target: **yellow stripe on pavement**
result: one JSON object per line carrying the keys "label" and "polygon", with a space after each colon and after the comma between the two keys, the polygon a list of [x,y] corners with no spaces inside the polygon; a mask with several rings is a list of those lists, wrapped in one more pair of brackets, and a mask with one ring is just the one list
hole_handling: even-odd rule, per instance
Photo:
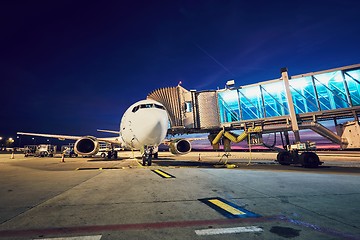
{"label": "yellow stripe on pavement", "polygon": [[211,203],[217,206],[230,213],[234,215],[242,215],[247,214],[243,212],[217,199],[210,199],[212,200],[207,200]]}
{"label": "yellow stripe on pavement", "polygon": [[173,176],[169,175],[164,172],[160,170],[153,170],[153,171],[162,176],[165,178],[173,178]]}

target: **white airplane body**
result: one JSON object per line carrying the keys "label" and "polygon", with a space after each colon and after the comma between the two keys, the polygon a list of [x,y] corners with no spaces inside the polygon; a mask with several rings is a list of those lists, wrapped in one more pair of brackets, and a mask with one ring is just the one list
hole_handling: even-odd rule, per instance
{"label": "white airplane body", "polygon": [[[62,135],[46,134],[19,132],[16,134],[20,135],[37,136],[51,138],[57,138],[63,140],[67,139],[76,141],[74,145],[74,150],[78,155],[90,156],[94,155],[98,152],[100,147],[99,142],[107,142],[113,144],[118,145],[122,148],[134,150],[141,150],[143,154],[143,164],[145,165],[144,160],[148,161],[148,165],[151,165],[151,154],[157,156],[158,146],[162,143],[166,143],[165,139],[168,127],[168,115],[164,106],[160,103],[153,100],[141,100],[130,106],[125,112],[120,123],[120,131],[100,130],[97,131],[112,133],[118,135],[117,137],[105,138],[97,138],[93,136],[78,136]],[[171,152],[174,154],[184,154],[190,152],[191,148],[191,145],[189,141],[184,139],[178,139],[167,143],[170,147]],[[117,158],[117,151],[114,157]]]}
{"label": "white airplane body", "polygon": [[135,149],[141,149],[144,145],[153,146],[157,146],[161,144],[164,140],[166,136],[168,127],[168,116],[164,106],[154,101],[147,100],[143,100],[136,103],[129,107],[124,114],[121,121],[120,126],[120,136],[123,141],[127,146],[124,147]]}

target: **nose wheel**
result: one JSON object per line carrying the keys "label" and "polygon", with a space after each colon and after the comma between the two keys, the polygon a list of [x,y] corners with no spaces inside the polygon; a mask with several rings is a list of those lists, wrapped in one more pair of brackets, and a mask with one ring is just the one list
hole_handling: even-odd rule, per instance
{"label": "nose wheel", "polygon": [[142,165],[144,166],[149,165],[147,166],[151,166],[152,162],[152,156],[153,148],[151,147],[147,147],[149,148],[146,148],[142,156]]}

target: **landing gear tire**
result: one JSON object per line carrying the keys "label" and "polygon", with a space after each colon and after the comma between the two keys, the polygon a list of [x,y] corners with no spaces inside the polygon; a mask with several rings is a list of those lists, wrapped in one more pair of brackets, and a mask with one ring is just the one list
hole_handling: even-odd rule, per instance
{"label": "landing gear tire", "polygon": [[142,158],[142,165],[145,166],[146,166],[146,164],[149,166],[153,165],[152,164],[152,160],[151,155],[147,156],[145,154]]}
{"label": "landing gear tire", "polygon": [[142,158],[142,165],[145,166],[146,166],[146,159],[144,155]]}
{"label": "landing gear tire", "polygon": [[322,162],[321,163],[317,154],[313,152],[302,152],[299,159],[302,166],[306,168],[317,168]]}
{"label": "landing gear tire", "polygon": [[290,165],[292,162],[293,158],[290,152],[286,151],[282,152],[279,152],[277,155],[277,160],[279,164],[284,165]]}

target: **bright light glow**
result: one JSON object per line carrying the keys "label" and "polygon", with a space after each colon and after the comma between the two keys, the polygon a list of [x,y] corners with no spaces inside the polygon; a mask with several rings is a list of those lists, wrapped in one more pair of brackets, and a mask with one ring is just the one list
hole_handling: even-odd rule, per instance
{"label": "bright light glow", "polygon": [[334,77],[334,80],[337,82],[343,82],[343,77],[341,73],[342,72],[338,72]]}
{"label": "bright light glow", "polygon": [[341,71],[334,71],[336,72],[322,73],[324,74],[314,75],[314,76],[318,81],[326,85],[327,85],[329,81],[333,79],[338,82],[344,81],[342,79]]}
{"label": "bright light glow", "polygon": [[0,140],[2,140],[2,137],[0,137]]}
{"label": "bright light glow", "polygon": [[241,91],[246,97],[250,99],[256,97],[260,96],[260,87],[258,86],[254,86],[252,87],[251,87],[240,89],[240,93]]}
{"label": "bright light glow", "polygon": [[228,91],[220,92],[219,93],[220,97],[226,102],[228,103],[231,102],[237,102],[238,97],[237,92],[236,90],[226,90]]}
{"label": "bright light glow", "polygon": [[[262,85],[263,89],[265,89],[267,93],[271,94],[275,94],[279,93],[284,92],[284,86],[282,81],[280,82],[281,81],[273,83],[272,83],[264,85]],[[264,91],[263,94],[265,94]]]}
{"label": "bright light glow", "polygon": [[[360,80],[360,70],[355,70],[351,71],[348,71],[347,74],[348,74],[353,78],[357,80]],[[350,79],[352,80],[350,77],[345,74],[346,79],[350,80]]]}
{"label": "bright light glow", "polygon": [[299,78],[291,80],[290,79],[289,83],[291,87],[297,90],[303,89],[307,87],[309,84],[307,79],[305,78]]}
{"label": "bright light glow", "polygon": [[8,140],[10,143],[14,142],[14,140],[11,136]]}

